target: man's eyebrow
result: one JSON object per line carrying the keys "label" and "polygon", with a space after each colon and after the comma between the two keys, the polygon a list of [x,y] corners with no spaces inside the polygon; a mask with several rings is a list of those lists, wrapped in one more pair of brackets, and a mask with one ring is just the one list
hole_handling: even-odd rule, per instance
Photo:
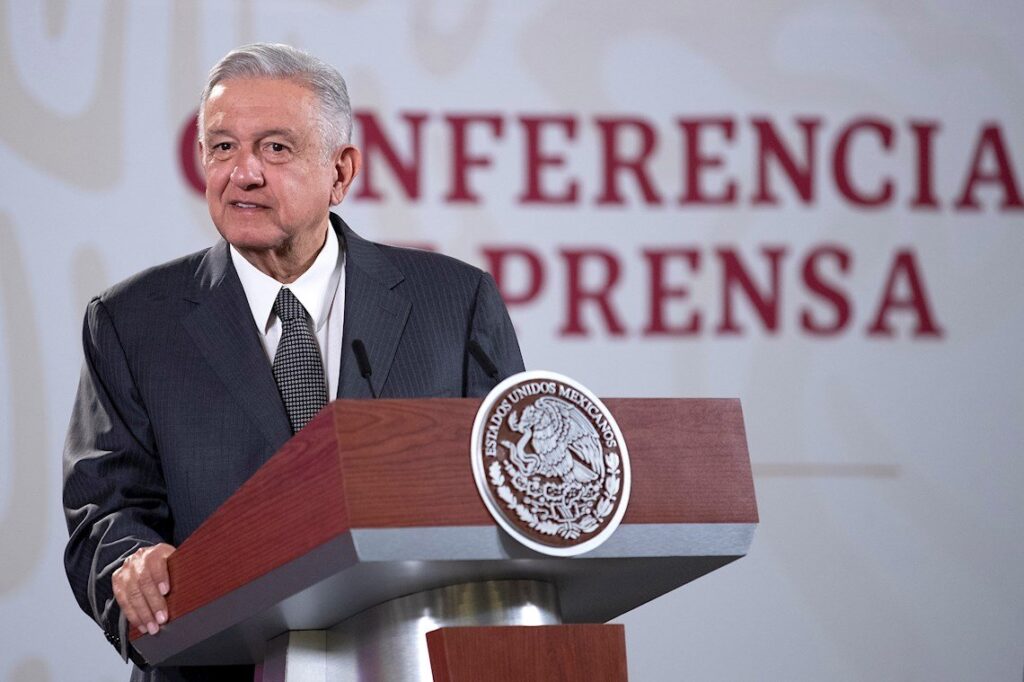
{"label": "man's eyebrow", "polygon": [[293,130],[286,128],[276,128],[274,129],[270,129],[260,132],[256,135],[257,139],[263,139],[267,137],[276,136],[284,137],[290,139],[296,139],[297,136]]}
{"label": "man's eyebrow", "polygon": [[[256,139],[263,139],[272,136],[281,136],[290,139],[296,139],[297,137],[294,130],[286,128],[275,128],[262,131],[255,134]],[[233,133],[227,129],[219,128],[206,131],[206,136],[219,136],[234,137]]]}

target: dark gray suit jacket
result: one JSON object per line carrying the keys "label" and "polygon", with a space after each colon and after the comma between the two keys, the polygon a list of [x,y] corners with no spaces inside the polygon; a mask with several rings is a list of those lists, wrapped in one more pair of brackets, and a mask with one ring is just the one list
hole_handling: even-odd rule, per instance
{"label": "dark gray suit jacket", "polygon": [[[112,595],[111,576],[129,554],[143,546],[166,542],[178,546],[293,434],[226,242],[214,247],[146,271],[115,286],[89,303],[84,324],[84,364],[64,452],[64,507],[70,535],[64,560],[71,587],[82,609],[100,624],[110,642],[124,654],[134,653],[125,643],[124,620]],[[332,213],[331,220],[346,250],[344,331],[338,398],[371,398],[370,385],[359,373],[351,342],[361,338],[369,355],[373,393],[383,398],[475,396],[485,394],[494,384],[467,350],[468,341],[477,340],[505,376],[524,369],[513,328],[492,278],[476,268],[439,254],[383,246],[361,239]],[[132,680],[252,679],[252,666],[238,669],[166,669],[134,672]]]}

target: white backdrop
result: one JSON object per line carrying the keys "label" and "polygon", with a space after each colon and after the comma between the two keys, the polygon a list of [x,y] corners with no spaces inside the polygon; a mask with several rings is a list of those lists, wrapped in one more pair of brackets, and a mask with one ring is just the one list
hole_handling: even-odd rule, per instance
{"label": "white backdrop", "polygon": [[[393,148],[391,164],[366,124],[357,129],[371,172],[340,212],[364,237],[430,246],[487,267],[486,251],[509,250],[501,280],[518,329],[528,368],[561,370],[604,396],[739,396],[743,401],[761,520],[750,556],[626,615],[630,673],[634,680],[1020,679],[1024,662],[1024,466],[1024,371],[1015,359],[1024,336],[1024,122],[1024,53],[1019,36],[1024,10],[1020,2],[632,2],[216,2],[6,2],[0,3],[0,642],[0,680],[122,680],[128,673],[93,623],[77,610],[63,575],[60,453],[81,357],[80,322],[87,298],[139,269],[209,245],[216,238],[201,197],[190,184],[179,145],[208,68],[232,46],[257,40],[287,41],[329,60],[346,75],[355,106]],[[455,150],[462,117],[467,154],[485,162],[461,164]],[[533,172],[540,196],[565,202],[524,199]],[[461,175],[474,202],[451,197]]]}

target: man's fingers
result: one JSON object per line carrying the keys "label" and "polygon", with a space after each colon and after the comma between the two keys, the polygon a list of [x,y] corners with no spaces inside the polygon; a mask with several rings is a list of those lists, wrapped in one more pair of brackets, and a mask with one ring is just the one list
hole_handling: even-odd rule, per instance
{"label": "man's fingers", "polygon": [[162,544],[154,547],[152,552],[147,555],[147,562],[150,568],[150,574],[161,596],[166,596],[170,590],[170,581],[167,566],[167,559],[175,548],[166,544]]}
{"label": "man's fingers", "polygon": [[154,635],[158,628],[155,617],[136,582],[134,587],[128,590],[127,599],[131,609],[135,612],[137,620],[136,625],[141,632],[147,632]]}
{"label": "man's fingers", "polygon": [[126,559],[124,565],[112,574],[112,583],[115,597],[128,622],[142,633],[156,634],[161,626],[168,621],[169,615],[165,598],[170,590],[170,582],[167,567],[167,557],[176,549],[167,543],[154,546],[140,549]]}
{"label": "man's fingers", "polygon": [[112,582],[114,595],[130,626],[137,628],[142,632],[146,632],[146,615],[140,611],[140,606],[145,607],[145,601],[137,598],[142,596],[138,593],[136,581],[126,559],[125,564],[112,575]]}
{"label": "man's fingers", "polygon": [[142,631],[146,631],[145,624],[136,610],[135,606],[128,597],[125,589],[116,578],[118,574],[115,574],[115,582],[114,595],[123,613],[131,628],[138,628]]}
{"label": "man's fingers", "polygon": [[167,608],[166,603],[157,586],[148,573],[144,572],[140,574],[138,583],[141,597],[146,603],[146,607],[152,616],[152,618],[146,622],[151,635],[156,633],[153,630],[167,621]]}

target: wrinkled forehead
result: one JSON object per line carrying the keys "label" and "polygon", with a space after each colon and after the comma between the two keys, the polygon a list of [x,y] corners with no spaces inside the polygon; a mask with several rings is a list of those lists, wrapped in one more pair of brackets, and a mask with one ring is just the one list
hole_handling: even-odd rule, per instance
{"label": "wrinkled forehead", "polygon": [[309,87],[293,80],[252,78],[226,80],[218,83],[212,88],[204,107],[204,135],[216,131],[237,134],[266,129],[291,129],[300,134],[304,131],[313,132],[317,124],[318,109],[315,95]]}

